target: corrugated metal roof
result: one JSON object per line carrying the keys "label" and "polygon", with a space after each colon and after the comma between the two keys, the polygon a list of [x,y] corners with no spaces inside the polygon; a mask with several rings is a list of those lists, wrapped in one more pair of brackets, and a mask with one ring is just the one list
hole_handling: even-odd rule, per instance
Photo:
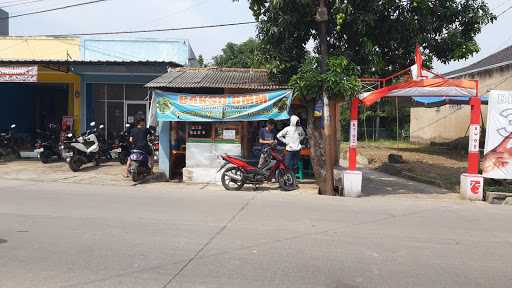
{"label": "corrugated metal roof", "polygon": [[231,88],[254,89],[264,89],[268,90],[289,88],[287,85],[271,82],[268,78],[268,72],[263,69],[231,68],[210,67],[204,68],[196,68],[182,67],[180,68],[172,69],[167,73],[152,81],[146,85],[146,87],[155,88]]}
{"label": "corrugated metal roof", "polygon": [[86,60],[92,60],[109,61],[113,60],[139,61],[158,61],[167,62],[169,61],[189,66],[196,59],[188,40],[182,39],[162,39],[140,38],[128,38],[122,37],[118,38],[106,37],[87,37],[81,39],[81,59]]}
{"label": "corrugated metal roof", "polygon": [[503,66],[508,64],[512,64],[512,46],[503,49],[487,57],[482,59],[479,61],[465,67],[447,73],[444,75],[451,77],[461,76],[467,74],[481,71],[495,68]]}

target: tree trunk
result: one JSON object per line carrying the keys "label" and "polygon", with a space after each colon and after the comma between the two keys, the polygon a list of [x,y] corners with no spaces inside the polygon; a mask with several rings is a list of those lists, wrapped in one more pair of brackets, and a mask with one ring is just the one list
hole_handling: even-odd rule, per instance
{"label": "tree trunk", "polygon": [[[322,130],[320,126],[320,119],[313,116],[313,109],[314,105],[307,105],[307,131],[309,143],[310,144],[312,169],[314,174],[315,178],[320,180],[325,176],[326,172],[324,162],[325,164],[324,147],[324,142]],[[319,193],[323,189],[328,188],[321,185],[326,181],[319,181]]]}

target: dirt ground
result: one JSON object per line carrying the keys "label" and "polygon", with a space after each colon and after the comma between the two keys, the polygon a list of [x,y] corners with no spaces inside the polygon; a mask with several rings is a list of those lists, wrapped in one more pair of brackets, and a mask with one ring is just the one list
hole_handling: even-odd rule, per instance
{"label": "dirt ground", "polygon": [[[454,151],[444,147],[440,146],[419,145],[410,143],[399,143],[398,148],[396,142],[390,141],[381,141],[377,142],[360,142],[358,145],[358,152],[369,160],[368,168],[374,169],[392,175],[398,176],[444,188],[453,191],[457,191],[460,180],[460,176],[465,170],[467,166],[467,157],[462,151]],[[404,163],[400,164],[390,164],[388,161],[388,154],[399,154],[404,158]],[[348,146],[342,145],[342,155],[346,155],[346,150]]]}

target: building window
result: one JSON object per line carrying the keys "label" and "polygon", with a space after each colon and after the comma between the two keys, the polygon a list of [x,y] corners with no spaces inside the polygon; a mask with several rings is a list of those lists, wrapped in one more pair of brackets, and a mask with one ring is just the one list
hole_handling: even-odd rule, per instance
{"label": "building window", "polygon": [[[122,131],[124,131],[126,122],[134,119],[134,115],[128,115],[133,109],[137,108],[138,115],[140,114],[139,110],[145,110],[140,105],[148,107],[149,104],[147,100],[148,91],[143,84],[114,84],[94,83],[90,86],[92,96],[94,100],[94,121],[99,124],[105,124],[106,135],[108,142],[114,142]],[[137,116],[142,117],[147,118],[147,115]]]}

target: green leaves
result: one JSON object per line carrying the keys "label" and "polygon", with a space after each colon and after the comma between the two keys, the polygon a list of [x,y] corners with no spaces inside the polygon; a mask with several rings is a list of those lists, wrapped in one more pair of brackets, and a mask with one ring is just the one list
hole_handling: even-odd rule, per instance
{"label": "green leaves", "polygon": [[260,53],[259,45],[260,45],[258,41],[250,37],[248,40],[239,44],[228,42],[222,50],[222,54],[214,57],[213,60],[215,66],[220,67],[226,67],[249,68],[263,68],[263,58]]}
{"label": "green leaves", "polygon": [[329,58],[327,70],[325,74],[321,74],[320,70],[318,57],[309,56],[300,68],[297,74],[292,77],[289,84],[294,90],[295,94],[304,98],[309,101],[321,94],[323,84],[324,85],[330,98],[343,98],[347,99],[359,93],[361,89],[361,84],[358,78],[356,67],[343,56],[334,56]]}
{"label": "green leaves", "polygon": [[328,59],[328,68],[327,73],[323,75],[323,80],[329,96],[339,98],[348,98],[353,96],[360,92],[361,88],[361,83],[359,80],[357,71],[355,66],[342,56],[333,56]]}
{"label": "green leaves", "polygon": [[[430,63],[435,58],[445,63],[450,61],[465,59],[479,51],[475,38],[485,25],[493,22],[497,18],[492,13],[484,0],[333,0],[328,1],[329,27],[328,31],[329,51],[330,55],[342,55],[357,66],[361,77],[383,76],[404,69],[414,63],[414,50],[417,42],[421,45],[427,59]],[[258,22],[258,37],[264,63],[271,63],[272,71],[288,79],[296,73],[305,61],[308,54],[306,44],[313,42],[317,51],[318,25],[314,18],[319,1],[309,0],[249,0],[250,8]]]}

